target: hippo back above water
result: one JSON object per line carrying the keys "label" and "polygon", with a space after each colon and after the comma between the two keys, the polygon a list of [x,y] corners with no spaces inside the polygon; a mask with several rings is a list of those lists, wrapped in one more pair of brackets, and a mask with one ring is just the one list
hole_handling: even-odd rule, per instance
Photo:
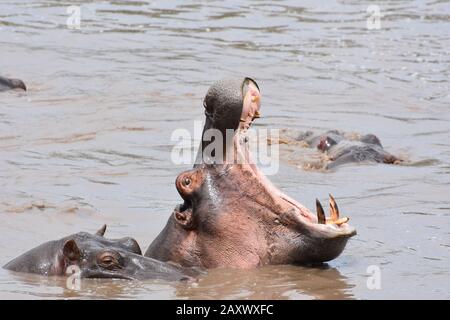
{"label": "hippo back above water", "polygon": [[26,91],[27,89],[24,82],[22,80],[18,79],[13,79],[2,77],[0,75],[0,92],[14,89],[18,89]]}

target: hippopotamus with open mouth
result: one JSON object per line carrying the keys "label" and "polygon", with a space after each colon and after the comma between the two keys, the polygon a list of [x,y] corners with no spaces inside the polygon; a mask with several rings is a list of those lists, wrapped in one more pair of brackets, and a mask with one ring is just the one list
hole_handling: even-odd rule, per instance
{"label": "hippopotamus with open mouth", "polygon": [[21,89],[25,91],[26,91],[26,87],[23,81],[18,79],[14,79],[6,78],[0,76],[0,92],[13,89]]}
{"label": "hippopotamus with open mouth", "polygon": [[103,237],[106,229],[106,224],[95,234],[80,232],[54,241],[50,241],[28,251],[6,264],[3,268],[13,271],[39,274],[49,276],[62,276],[72,274],[74,266],[79,267],[80,278],[116,278],[134,280],[159,279],[172,281],[181,280],[192,280],[191,275],[195,275],[195,270],[180,267],[142,256],[140,247],[134,238],[127,237],[120,239],[107,239]]}
{"label": "hippopotamus with open mouth", "polygon": [[[184,202],[176,207],[165,227],[146,251],[145,256],[164,261],[172,261],[184,266],[197,266],[205,268],[222,267],[250,268],[267,264],[318,263],[329,261],[341,254],[349,238],[356,234],[356,230],[348,224],[348,218],[341,218],[335,199],[330,195],[330,217],[326,218],[321,203],[316,201],[316,215],[274,186],[253,162],[248,147],[248,130],[254,119],[260,117],[261,97],[259,88],[255,81],[249,78],[230,80],[222,80],[212,85],[208,91],[204,100],[204,104],[206,119],[196,164],[193,169],[182,173],[177,177],[175,185]],[[208,153],[212,141],[211,130],[222,133],[222,149]]]}

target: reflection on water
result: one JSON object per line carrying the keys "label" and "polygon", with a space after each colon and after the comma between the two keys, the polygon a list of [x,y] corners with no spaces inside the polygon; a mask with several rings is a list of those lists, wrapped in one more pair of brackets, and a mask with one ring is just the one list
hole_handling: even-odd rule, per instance
{"label": "reflection on water", "polygon": [[330,268],[325,266],[320,268],[308,268],[297,266],[266,266],[255,270],[241,270],[219,269],[211,270],[206,277],[201,278],[197,286],[180,286],[177,291],[177,297],[182,298],[205,299],[221,299],[225,297],[232,299],[250,299],[254,300],[261,299],[348,299],[353,298],[351,291],[352,285],[347,283],[345,277],[341,275],[336,268]]}
{"label": "reflection on water", "polygon": [[6,282],[3,290],[7,294],[2,298],[38,298],[42,299],[61,298],[70,299],[97,298],[105,298],[124,299],[136,296],[147,299],[159,299],[169,296],[179,299],[221,299],[225,296],[229,299],[353,299],[351,291],[352,285],[347,283],[345,277],[341,275],[337,269],[325,266],[318,268],[308,268],[297,266],[267,266],[254,270],[215,269],[200,277],[197,283],[165,283],[161,281],[132,281],[116,279],[81,279],[79,287],[69,287],[65,278],[61,277],[43,277],[38,275],[1,271],[13,281]]}
{"label": "reflection on water", "polygon": [[[0,217],[0,248],[1,264],[39,243],[80,231],[94,232],[104,223],[108,224],[111,237],[134,235],[145,249],[163,227],[172,209],[180,200],[174,186],[175,176],[190,166],[171,164],[170,157],[172,148],[171,133],[180,127],[193,131],[194,121],[203,119],[202,97],[213,80],[238,73],[254,77],[261,87],[263,116],[254,126],[319,131],[338,129],[348,132],[375,133],[389,152],[409,160],[409,166],[348,165],[332,172],[306,171],[291,164],[293,158],[307,156],[305,148],[282,151],[280,171],[270,178],[286,192],[313,209],[315,197],[324,200],[329,193],[335,195],[343,212],[358,230],[358,235],[350,241],[343,255],[323,269],[288,266],[270,266],[251,271],[213,270],[196,285],[102,280],[83,280],[81,293],[65,289],[65,280],[13,274],[0,269],[0,298],[94,298],[278,298],[295,299],[326,298],[449,298],[450,143],[449,80],[450,73],[449,8],[447,1],[377,1],[382,13],[380,30],[368,30],[366,25],[368,1],[248,1],[102,1],[13,0],[0,3],[0,75],[25,80],[28,92],[5,92],[0,95]],[[70,4],[81,7],[81,30],[67,29],[67,8]],[[368,266],[380,266],[382,289],[367,289]]]}
{"label": "reflection on water", "polygon": [[5,295],[1,298],[38,299],[50,299],[54,298],[75,299],[87,299],[91,298],[98,299],[127,299],[138,296],[144,299],[160,299],[169,296],[173,296],[177,287],[186,284],[170,284],[157,281],[150,281],[142,282],[117,279],[81,279],[79,287],[72,286],[68,286],[66,278],[60,277],[46,277],[30,274],[22,274],[8,271],[7,276],[13,281],[5,282],[3,290]]}

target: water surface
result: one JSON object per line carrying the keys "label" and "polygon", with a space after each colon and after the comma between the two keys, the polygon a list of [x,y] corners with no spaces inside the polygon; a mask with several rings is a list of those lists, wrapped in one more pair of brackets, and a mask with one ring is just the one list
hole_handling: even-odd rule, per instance
{"label": "water surface", "polygon": [[[325,201],[329,192],[335,196],[341,209],[358,231],[341,256],[322,268],[271,266],[249,271],[219,269],[212,271],[196,285],[102,280],[84,280],[81,291],[67,290],[64,279],[15,274],[0,269],[0,298],[181,298],[248,298],[295,299],[450,298],[450,96],[450,6],[448,1],[378,1],[382,14],[380,30],[368,30],[366,9],[373,1],[203,1],[107,1],[7,0],[0,3],[0,75],[24,79],[29,89],[28,93],[8,92],[0,94],[0,264],[45,241],[80,231],[95,231],[104,223],[109,224],[109,237],[135,236],[145,250],[161,229],[180,198],[174,186],[175,176],[191,166],[171,164],[172,132],[179,127],[193,131],[194,120],[203,120],[202,99],[209,85],[219,78],[239,74],[255,77],[263,94],[263,116],[255,125],[261,127],[324,131],[332,129],[377,134],[387,150],[410,160],[410,165],[349,165],[332,172],[306,171],[292,164],[288,152],[282,152],[280,172],[270,178],[283,190],[310,208],[314,208],[315,197]],[[81,5],[81,30],[67,29],[67,6]],[[370,289],[367,285],[369,265],[381,269],[381,290]]]}

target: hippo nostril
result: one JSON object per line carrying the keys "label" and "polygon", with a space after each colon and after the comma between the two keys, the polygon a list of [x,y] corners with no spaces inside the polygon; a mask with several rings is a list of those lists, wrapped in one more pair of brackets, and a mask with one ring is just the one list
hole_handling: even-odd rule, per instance
{"label": "hippo nostril", "polygon": [[326,147],[326,144],[324,139],[321,139],[317,147],[319,150],[324,151],[325,151]]}
{"label": "hippo nostril", "polygon": [[177,220],[184,221],[186,220],[186,215],[181,212],[176,212],[176,216]]}
{"label": "hippo nostril", "polygon": [[202,177],[195,168],[193,171],[184,172],[177,177],[175,183],[177,190],[183,199],[186,200],[194,198],[196,193],[199,189],[202,183]]}
{"label": "hippo nostril", "polygon": [[189,229],[193,228],[193,220],[192,213],[191,204],[187,202],[186,201],[183,205],[179,206],[177,206],[174,212],[174,216],[176,221],[185,229]]}
{"label": "hippo nostril", "polygon": [[191,179],[187,178],[184,178],[183,181],[183,185],[185,186],[189,186],[191,182]]}

